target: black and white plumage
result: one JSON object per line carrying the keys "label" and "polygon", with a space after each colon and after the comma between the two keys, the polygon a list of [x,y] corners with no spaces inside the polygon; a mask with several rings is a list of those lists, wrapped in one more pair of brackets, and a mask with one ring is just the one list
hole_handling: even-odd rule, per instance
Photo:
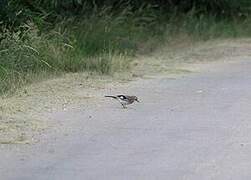
{"label": "black and white plumage", "polygon": [[134,103],[135,101],[139,102],[138,98],[135,96],[121,95],[118,95],[114,96],[106,96],[104,97],[109,97],[115,99],[119,101],[123,108],[126,108],[126,104],[127,105]]}

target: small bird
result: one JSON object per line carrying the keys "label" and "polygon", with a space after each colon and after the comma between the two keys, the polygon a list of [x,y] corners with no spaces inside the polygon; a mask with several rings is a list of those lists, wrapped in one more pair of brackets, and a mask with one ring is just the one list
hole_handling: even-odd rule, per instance
{"label": "small bird", "polygon": [[133,103],[136,102],[134,101],[140,102],[136,96],[121,95],[117,95],[115,96],[106,96],[104,97],[109,97],[115,99],[119,101],[123,108],[128,108],[125,106]]}

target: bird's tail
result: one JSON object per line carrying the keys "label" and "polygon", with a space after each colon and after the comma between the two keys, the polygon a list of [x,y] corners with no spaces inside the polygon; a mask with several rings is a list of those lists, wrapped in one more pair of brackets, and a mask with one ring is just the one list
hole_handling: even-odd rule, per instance
{"label": "bird's tail", "polygon": [[105,96],[103,97],[108,97],[116,99],[118,98],[115,96]]}

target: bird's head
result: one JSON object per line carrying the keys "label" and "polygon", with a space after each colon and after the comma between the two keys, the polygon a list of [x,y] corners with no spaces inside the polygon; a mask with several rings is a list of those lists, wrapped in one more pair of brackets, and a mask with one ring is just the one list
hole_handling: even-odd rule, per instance
{"label": "bird's head", "polygon": [[140,102],[136,96],[134,96],[134,100],[138,102]]}

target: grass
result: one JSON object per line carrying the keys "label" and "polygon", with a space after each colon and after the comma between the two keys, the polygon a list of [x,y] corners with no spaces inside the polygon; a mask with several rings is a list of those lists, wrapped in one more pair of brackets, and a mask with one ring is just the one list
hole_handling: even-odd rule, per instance
{"label": "grass", "polygon": [[175,40],[178,36],[186,36],[190,37],[193,41],[204,41],[214,39],[238,38],[247,37],[251,37],[251,26],[250,24],[251,20],[250,16],[244,19],[238,18],[221,18],[211,15],[203,15],[195,16],[193,11],[186,14],[175,15],[177,14],[171,15],[169,20],[168,20],[166,32],[169,39],[171,41],[173,36]]}
{"label": "grass", "polygon": [[112,74],[116,72],[128,70],[133,57],[138,52],[145,54],[151,51],[165,42],[170,43],[183,36],[189,37],[193,41],[203,41],[217,38],[250,37],[251,31],[250,18],[243,19],[237,18],[220,18],[210,15],[197,15],[192,11],[185,14],[180,14],[172,13],[167,16],[155,11],[153,7],[149,6],[145,6],[135,11],[129,6],[121,12],[115,13],[108,7],[96,10],[91,13],[73,18],[62,18],[54,25],[52,29],[45,31],[38,30],[38,26],[29,21],[22,29],[26,29],[26,31],[9,32],[8,30],[4,30],[1,36],[5,38],[0,43],[0,94],[8,92],[13,92],[22,85],[33,82],[39,79],[70,72],[93,71],[102,74]]}
{"label": "grass", "polygon": [[150,10],[152,7],[146,7],[145,11],[139,10],[140,12],[132,13],[132,9],[128,8],[118,14],[114,15],[109,8],[104,8],[98,11],[94,11],[90,14],[76,18],[70,18],[61,20],[49,32],[43,32],[39,31],[37,26],[30,22],[25,25],[26,32],[20,31],[10,33],[6,29],[2,35],[5,38],[1,41],[0,48],[0,94],[9,91],[15,91],[17,88],[34,80],[31,75],[35,74],[38,78],[40,74],[58,74],[70,72],[93,71],[103,74],[112,74],[116,72],[129,69],[131,57],[135,54],[138,45],[146,41],[153,36],[160,36],[150,27],[156,27],[157,19]]}

